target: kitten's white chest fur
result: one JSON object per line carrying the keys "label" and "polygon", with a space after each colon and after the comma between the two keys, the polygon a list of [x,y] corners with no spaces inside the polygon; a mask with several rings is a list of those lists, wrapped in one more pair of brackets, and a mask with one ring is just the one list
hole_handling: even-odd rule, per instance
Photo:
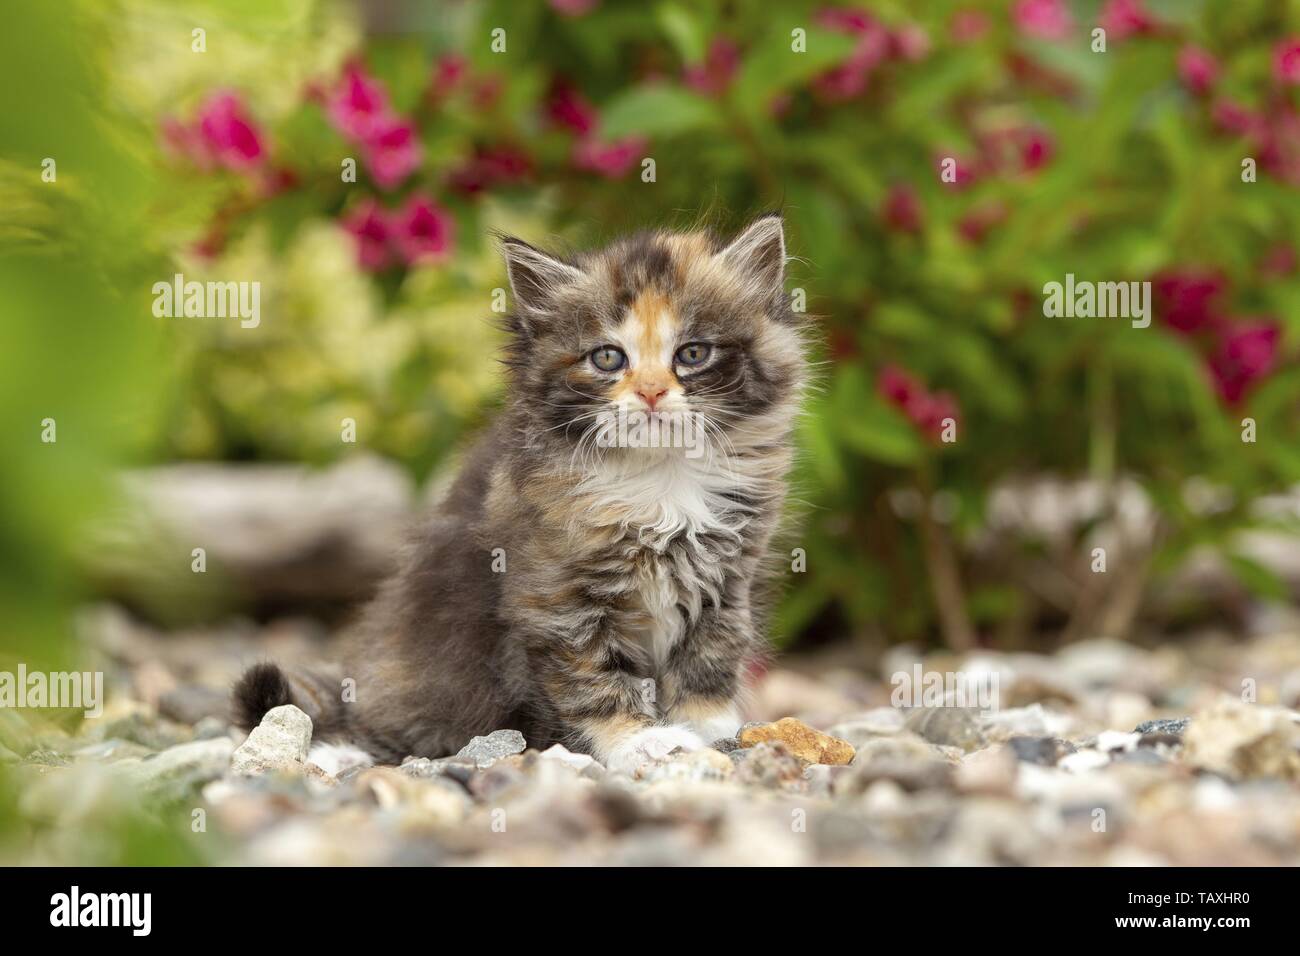
{"label": "kitten's white chest fur", "polygon": [[600,506],[616,512],[639,552],[635,588],[649,623],[642,633],[635,635],[656,670],[662,667],[672,650],[685,634],[688,621],[698,617],[706,596],[719,601],[725,555],[719,551],[737,536],[749,516],[737,513],[733,495],[745,483],[723,460],[712,458],[693,460],[665,451],[651,463],[617,464],[602,469],[583,483]]}

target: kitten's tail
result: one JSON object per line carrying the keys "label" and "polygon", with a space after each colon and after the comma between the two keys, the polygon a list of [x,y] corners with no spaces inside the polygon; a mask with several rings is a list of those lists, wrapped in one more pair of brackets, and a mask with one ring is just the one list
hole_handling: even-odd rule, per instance
{"label": "kitten's tail", "polygon": [[232,692],[232,716],[237,726],[249,731],[258,725],[267,711],[280,705],[293,704],[312,719],[314,738],[345,731],[345,715],[338,682],[310,672],[286,672],[274,663],[259,663],[246,670],[236,683]]}

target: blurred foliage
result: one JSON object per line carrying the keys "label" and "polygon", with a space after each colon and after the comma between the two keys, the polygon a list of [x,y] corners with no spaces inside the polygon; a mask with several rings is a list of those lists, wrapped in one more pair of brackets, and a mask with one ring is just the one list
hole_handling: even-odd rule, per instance
{"label": "blurred foliage", "polygon": [[[821,379],[802,426],[798,497],[808,505],[799,540],[810,562],[777,621],[787,635],[821,622],[908,637],[933,627],[935,559],[985,528],[990,490],[1003,478],[1038,473],[1140,481],[1161,513],[1160,573],[1205,543],[1231,551],[1238,531],[1261,520],[1251,502],[1300,480],[1297,237],[1298,88],[1280,72],[1280,45],[1300,34],[1300,3],[1256,0],[1237,2],[848,4],[583,0],[346,4],[323,0],[117,1],[73,7],[80,15],[7,33],[4,172],[17,212],[8,222],[6,322],[17,330],[5,355],[6,435],[36,434],[43,416],[59,417],[60,444],[20,449],[6,473],[6,586],[34,595],[67,587],[48,545],[76,527],[103,461],[122,457],[331,461],[353,448],[339,439],[344,418],[357,421],[357,445],[397,458],[425,478],[498,401],[494,292],[506,284],[490,238],[496,230],[583,248],[646,225],[709,222],[726,231],[767,207],[785,210],[792,253],[789,287],[803,289],[822,328]],[[1147,330],[1116,319],[1050,319],[1041,314],[1044,282],[1141,280],[1212,273],[1218,277],[1214,337],[1184,334],[1159,315]],[[261,282],[261,325],[247,330],[230,318],[150,318],[149,288],[179,272],[187,278]],[[1229,394],[1210,371],[1235,332],[1261,323],[1280,332],[1262,357],[1251,352],[1248,388]],[[980,627],[1017,613],[1018,588],[985,566],[965,608]],[[403,145],[390,149],[337,114],[350,76],[384,103],[375,115]],[[894,505],[899,488],[944,502],[935,538]],[[1189,479],[1228,491],[1227,504],[1207,514],[1187,504]],[[1269,574],[1239,555],[1232,564],[1251,588],[1276,593]],[[41,156],[59,155],[59,188],[37,182]],[[886,386],[891,368],[924,401],[928,412]],[[1111,24],[1105,53],[1089,49],[1096,23]],[[957,441],[937,440],[937,418],[955,418]],[[1244,155],[1259,158],[1258,182],[1241,181]],[[1240,441],[1243,417],[1257,420],[1258,442]],[[957,159],[958,182],[940,179],[943,158]],[[1207,54],[1212,68],[1184,62],[1188,48]],[[360,260],[362,234],[382,262]]]}

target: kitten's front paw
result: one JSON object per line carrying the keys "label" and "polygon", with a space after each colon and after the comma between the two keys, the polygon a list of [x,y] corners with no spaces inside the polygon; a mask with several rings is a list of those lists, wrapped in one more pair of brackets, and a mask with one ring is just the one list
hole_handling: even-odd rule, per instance
{"label": "kitten's front paw", "polygon": [[645,766],[663,762],[674,749],[681,748],[688,751],[701,749],[704,745],[699,736],[689,729],[679,726],[651,726],[635,732],[611,751],[606,762],[607,769],[635,776],[638,770]]}
{"label": "kitten's front paw", "polygon": [[740,715],[732,709],[719,714],[705,718],[693,719],[688,721],[689,726],[693,729],[708,746],[720,739],[734,737],[738,734],[741,723]]}

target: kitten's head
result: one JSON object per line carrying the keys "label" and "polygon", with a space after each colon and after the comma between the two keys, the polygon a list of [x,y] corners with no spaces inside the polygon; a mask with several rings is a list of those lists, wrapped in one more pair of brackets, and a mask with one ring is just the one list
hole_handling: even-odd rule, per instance
{"label": "kitten's head", "polygon": [[537,441],[578,447],[591,442],[597,428],[620,415],[633,420],[654,416],[663,423],[692,418],[718,448],[779,440],[788,429],[804,374],[800,328],[783,288],[785,253],[783,222],[777,214],[759,218],[727,244],[704,232],[636,234],[597,252],[565,259],[509,237],[502,242],[515,301],[507,359],[513,375],[510,399]]}

